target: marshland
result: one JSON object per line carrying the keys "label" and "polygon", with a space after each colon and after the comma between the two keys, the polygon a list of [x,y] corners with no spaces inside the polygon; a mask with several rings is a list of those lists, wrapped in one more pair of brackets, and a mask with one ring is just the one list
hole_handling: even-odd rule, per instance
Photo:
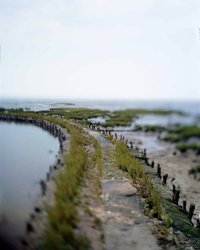
{"label": "marshland", "polygon": [[198,25],[200,14],[199,1],[181,0],[158,1],[154,0],[50,0],[0,0],[0,249],[9,250],[178,250],[200,250],[200,76],[199,72],[200,60],[200,29]]}
{"label": "marshland", "polygon": [[[142,216],[146,216],[146,224],[154,238],[150,243],[155,244],[162,249],[177,249],[181,244],[185,247],[191,246],[195,249],[199,248],[200,179],[199,167],[200,159],[200,133],[198,115],[198,108],[190,114],[183,104],[182,109],[176,109],[159,108],[159,103],[154,109],[134,108],[134,102],[130,105],[122,102],[126,109],[116,110],[117,106],[114,102],[107,105],[107,110],[103,110],[97,102],[93,101],[94,110],[85,104],[83,108],[79,107],[79,102],[74,100],[73,107],[64,107],[53,99],[44,110],[34,111],[39,102],[33,102],[31,106],[23,107],[25,101],[21,100],[22,109],[16,106],[8,107],[6,102],[1,104],[1,135],[4,140],[1,149],[1,165],[5,167],[0,172],[8,171],[10,175],[4,180],[5,186],[1,187],[1,204],[1,229],[13,228],[12,234],[19,249],[34,248],[40,247],[46,249],[61,249],[65,247],[83,249],[103,249],[112,245],[109,241],[109,233],[106,225],[112,221],[112,209],[106,210],[108,200],[113,200],[112,195],[104,186],[106,182],[127,181],[135,188],[138,199],[140,199]],[[49,139],[55,137],[56,147],[45,139],[41,139],[44,133]],[[17,197],[17,189],[11,186],[22,187],[24,192]],[[120,224],[120,218],[124,212],[120,210],[115,216]],[[2,209],[13,204],[12,213],[8,213],[9,209]],[[12,147],[16,148],[16,143],[21,151],[12,152]],[[42,155],[48,162],[43,162],[39,156],[38,151]],[[38,173],[36,177],[30,172],[31,168]],[[22,179],[18,185],[17,172]],[[29,147],[35,144],[38,152]],[[26,188],[22,181],[31,183]],[[15,195],[10,191],[10,199],[8,194],[11,189],[15,189]],[[23,210],[27,212],[20,219],[20,215]],[[40,131],[41,135],[36,135],[34,130]],[[170,209],[168,203],[177,206]],[[138,230],[134,222],[130,222],[134,227]],[[31,151],[32,155],[27,154],[26,150]],[[13,156],[8,162],[10,152]],[[124,200],[124,205],[128,210],[128,206]],[[182,221],[181,227],[176,221]],[[111,146],[107,148],[108,140]],[[111,235],[115,234],[109,229]],[[32,181],[27,175],[31,175]],[[12,174],[17,180],[13,180]],[[194,208],[192,215],[190,210]],[[17,159],[22,160],[20,164]],[[25,131],[30,128],[30,132]],[[11,237],[8,232],[7,237]],[[102,140],[106,140],[105,144]]]}

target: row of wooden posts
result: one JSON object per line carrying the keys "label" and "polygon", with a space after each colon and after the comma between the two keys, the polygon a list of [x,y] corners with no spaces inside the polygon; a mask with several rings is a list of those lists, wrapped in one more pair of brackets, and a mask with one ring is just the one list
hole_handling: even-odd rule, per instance
{"label": "row of wooden posts", "polygon": [[53,134],[59,138],[60,142],[65,141],[65,136],[61,131],[61,129],[58,129],[57,125],[53,123],[48,122],[37,118],[24,117],[18,116],[10,116],[0,115],[0,120],[8,121],[12,122],[12,121],[16,122],[29,123],[36,125],[43,128],[44,129],[49,131]]}
{"label": "row of wooden posts", "polygon": [[[183,206],[179,206],[182,208],[187,212],[188,212],[188,216],[190,220],[191,221],[194,214],[195,206],[195,204],[190,204],[189,211],[186,210],[186,206],[187,204],[186,200],[183,200]],[[180,190],[176,189],[175,185],[173,185],[173,200],[172,200],[176,205],[180,205],[178,204],[180,197]],[[158,162],[157,169],[157,174],[161,180],[163,176],[163,184],[166,185],[167,185],[168,174],[166,174],[162,176],[161,173],[161,167],[159,163]],[[133,149],[133,144],[135,144],[131,141],[125,140],[125,137],[121,135],[120,136],[119,140],[121,141],[125,141],[126,144],[128,148]],[[140,151],[146,157],[147,154],[146,149],[142,150],[137,146],[136,145],[135,150],[139,152]],[[196,227],[199,228],[200,228],[200,216],[197,220]],[[155,163],[153,160],[150,165],[153,169],[155,165]],[[117,133],[114,134],[115,138],[118,139]],[[129,148],[128,144],[129,142],[130,146]],[[110,131],[107,132],[110,134]],[[106,133],[107,133],[106,129],[105,132]]]}
{"label": "row of wooden posts", "polygon": [[[25,117],[15,116],[8,116],[0,115],[0,120],[6,121],[13,122],[30,123],[39,126],[44,129],[49,131],[57,137],[59,138],[60,146],[60,152],[63,153],[63,143],[66,139],[65,135],[63,134],[56,124],[45,121],[40,119],[34,118]],[[42,180],[39,183],[41,188],[41,192],[43,196],[46,196],[47,186],[47,185],[46,181],[49,181],[50,180],[50,176],[52,172],[58,169],[59,165],[62,166],[64,165],[59,158],[57,161],[54,165],[55,166],[50,166],[49,173],[47,173],[46,180]],[[26,229],[27,233],[33,232],[34,230],[32,223],[30,221],[26,223]],[[35,207],[35,212],[37,213],[41,213],[42,211],[43,210],[39,207]],[[31,219],[34,219],[35,215],[33,213],[31,216]]]}

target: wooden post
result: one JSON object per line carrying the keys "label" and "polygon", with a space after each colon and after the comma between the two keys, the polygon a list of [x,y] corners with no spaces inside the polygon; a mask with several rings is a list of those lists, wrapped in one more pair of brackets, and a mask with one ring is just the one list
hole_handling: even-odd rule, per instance
{"label": "wooden post", "polygon": [[161,169],[160,164],[158,164],[157,171],[157,173],[160,179],[161,179]]}
{"label": "wooden post", "polygon": [[133,148],[133,144],[131,140],[130,142],[131,148]]}
{"label": "wooden post", "polygon": [[151,162],[151,167],[154,168],[154,161]]}
{"label": "wooden post", "polygon": [[187,201],[183,200],[183,208],[186,212],[187,211],[186,208],[186,202]]}
{"label": "wooden post", "polygon": [[144,149],[144,154],[146,157],[146,149]]}
{"label": "wooden post", "polygon": [[31,223],[29,222],[27,222],[26,225],[26,232],[29,233],[34,232],[34,229]]}
{"label": "wooden post", "polygon": [[43,195],[47,194],[46,193],[46,184],[42,179],[40,182],[42,194]]}
{"label": "wooden post", "polygon": [[49,173],[47,173],[47,181],[49,181],[50,177]]}
{"label": "wooden post", "polygon": [[115,137],[117,140],[117,133],[115,133]]}
{"label": "wooden post", "polygon": [[165,174],[163,177],[163,182],[166,186],[167,182],[168,174]]}
{"label": "wooden post", "polygon": [[178,202],[180,197],[180,190],[176,190],[175,193],[174,197],[174,201],[178,206]]}
{"label": "wooden post", "polygon": [[199,228],[200,228],[200,214],[198,220],[197,218],[196,227]]}
{"label": "wooden post", "polygon": [[193,204],[191,204],[189,210],[188,214],[189,212],[188,216],[191,222],[193,214],[193,213],[195,209],[195,205]]}
{"label": "wooden post", "polygon": [[176,189],[175,185],[173,185],[173,193],[175,196]]}

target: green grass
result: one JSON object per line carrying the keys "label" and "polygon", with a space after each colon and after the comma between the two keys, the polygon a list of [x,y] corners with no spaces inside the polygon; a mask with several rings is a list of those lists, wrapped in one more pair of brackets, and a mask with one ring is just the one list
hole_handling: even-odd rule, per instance
{"label": "green grass", "polygon": [[170,133],[164,137],[164,140],[172,142],[178,142],[189,139],[189,138],[194,137],[200,137],[200,127],[196,126],[182,126],[169,130]]}
{"label": "green grass", "polygon": [[138,131],[142,130],[142,126],[138,125],[135,125],[134,131]]}
{"label": "green grass", "polygon": [[78,221],[78,214],[76,209],[77,197],[81,184],[84,172],[88,166],[88,157],[84,149],[84,143],[86,146],[87,142],[81,132],[74,127],[71,127],[68,123],[68,128],[70,132],[71,136],[71,141],[70,152],[69,156],[65,156],[65,167],[64,171],[60,172],[57,182],[57,189],[55,193],[56,205],[54,208],[49,208],[48,210],[49,225],[46,236],[45,241],[45,249],[60,249],[75,248],[82,246],[82,249],[87,249],[88,241],[84,235],[74,233],[74,229]]}
{"label": "green grass", "polygon": [[95,109],[81,108],[69,108],[65,107],[67,108],[54,108],[49,111],[43,111],[39,113],[46,113],[50,115],[61,115],[65,117],[67,119],[73,119],[80,120],[88,122],[86,121],[90,118],[103,117],[109,116],[105,123],[101,125],[105,127],[124,126],[130,126],[132,122],[132,120],[138,116],[140,114],[150,114],[163,115],[167,115],[173,113],[178,113],[179,115],[183,115],[183,113],[179,111],[161,110],[155,110],[135,109],[115,111],[113,112],[112,113],[106,110]]}
{"label": "green grass", "polygon": [[43,111],[50,115],[61,115],[65,117],[67,119],[85,120],[90,119],[88,118],[104,117],[108,115],[109,113],[109,111],[104,111],[97,109],[78,108],[77,108],[55,108],[48,111]]}
{"label": "green grass", "polygon": [[190,149],[200,151],[200,144],[194,143],[178,143],[176,146],[176,148],[180,150],[181,152],[185,152]]}
{"label": "green grass", "polygon": [[147,125],[145,126],[144,127],[145,132],[151,131],[155,132],[156,131],[161,132],[166,130],[168,129],[162,126],[152,125]]}
{"label": "green grass", "polygon": [[113,113],[111,117],[110,115],[110,118],[106,120],[106,121],[102,126],[106,127],[123,126],[130,126],[134,117],[136,118],[136,116],[132,114],[125,113],[122,111],[116,111],[114,112]]}
{"label": "green grass", "polygon": [[[3,111],[7,111],[9,113],[19,113],[23,112],[23,109],[21,108],[17,108],[19,109],[6,109]],[[2,110],[1,109],[1,111],[2,111]]]}
{"label": "green grass", "polygon": [[161,198],[155,185],[152,185],[151,179],[150,175],[146,174],[143,168],[136,159],[132,157],[131,153],[127,148],[124,142],[116,141],[115,144],[115,155],[117,162],[118,167],[124,171],[128,172],[132,179],[134,183],[138,185],[137,188],[139,189],[139,193],[144,197],[147,199],[148,204],[151,211],[151,215],[156,217],[160,219],[161,217],[162,219],[162,213]]}
{"label": "green grass", "polygon": [[197,175],[195,174],[200,173],[200,165],[199,165],[194,168],[190,169],[188,173],[191,174]]}
{"label": "green grass", "polygon": [[70,105],[74,105],[76,104],[70,103],[55,103],[58,104]]}
{"label": "green grass", "polygon": [[168,115],[174,113],[176,113],[180,115],[184,115],[184,113],[179,111],[163,110],[155,110],[137,109],[128,109],[126,110],[114,111],[110,117],[103,125],[105,127],[124,126],[130,126],[132,122],[133,119],[138,117],[139,114],[147,114],[164,115]]}

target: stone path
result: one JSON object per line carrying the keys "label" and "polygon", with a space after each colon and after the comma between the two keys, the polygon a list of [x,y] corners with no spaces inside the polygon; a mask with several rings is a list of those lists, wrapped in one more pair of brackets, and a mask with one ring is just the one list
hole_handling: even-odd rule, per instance
{"label": "stone path", "polygon": [[97,140],[101,147],[103,155],[103,169],[102,192],[102,197],[104,201],[104,210],[105,216],[103,220],[103,225],[105,241],[105,250],[133,250],[131,249],[139,250],[157,250],[161,249],[158,245],[155,238],[152,234],[150,229],[146,223],[141,201],[140,197],[136,193],[136,189],[127,179],[124,172],[116,167],[116,164],[110,154],[114,151],[114,145],[106,138],[102,135],[94,131],[87,129],[83,129]]}

